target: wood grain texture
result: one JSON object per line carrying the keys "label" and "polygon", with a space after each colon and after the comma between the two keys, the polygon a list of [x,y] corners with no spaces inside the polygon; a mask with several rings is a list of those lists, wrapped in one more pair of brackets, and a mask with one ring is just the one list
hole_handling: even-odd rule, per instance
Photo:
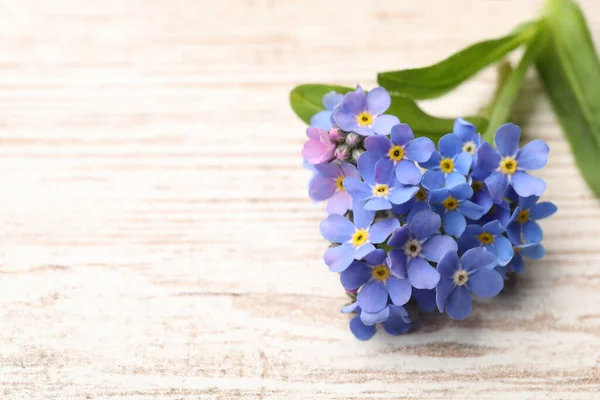
{"label": "wood grain texture", "polygon": [[[477,40],[502,35],[519,23],[535,17],[543,2],[531,0],[344,1],[320,0],[289,1],[77,0],[0,1],[0,279],[0,399],[398,399],[402,398],[589,399],[600,397],[600,206],[580,177],[567,144],[535,77],[528,83],[528,99],[517,110],[529,138],[547,139],[552,148],[549,166],[539,174],[549,182],[545,198],[556,203],[561,211],[543,224],[548,255],[542,262],[532,263],[517,284],[492,301],[476,301],[471,318],[455,323],[443,316],[429,317],[417,333],[394,338],[381,333],[366,343],[355,340],[347,329],[348,317],[338,313],[346,300],[336,276],[325,269],[321,256],[326,246],[317,227],[326,212],[306,197],[307,172],[299,166],[305,126],[289,109],[288,92],[303,81],[372,86],[377,71],[429,64]],[[496,79],[491,69],[445,98],[424,103],[427,110],[450,116],[473,113],[491,97]],[[596,40],[600,39],[600,5],[594,0],[581,1]]]}

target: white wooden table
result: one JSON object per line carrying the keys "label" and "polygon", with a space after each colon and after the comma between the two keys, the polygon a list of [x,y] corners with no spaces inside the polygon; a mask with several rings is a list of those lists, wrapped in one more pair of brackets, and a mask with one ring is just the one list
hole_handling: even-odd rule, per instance
{"label": "white wooden table", "polygon": [[[326,245],[317,226],[326,213],[306,197],[307,172],[299,166],[305,126],[290,110],[287,94],[294,85],[305,82],[375,85],[375,72],[430,64],[478,40],[502,35],[521,22],[535,17],[543,2],[531,0],[379,1],[248,1],[22,0],[0,2],[0,399],[303,399],[494,398],[579,399],[600,397],[600,204],[581,179],[565,139],[534,75],[527,88],[534,101],[525,108],[527,138],[543,137],[552,147],[549,165],[540,175],[549,182],[545,198],[559,205],[559,214],[542,223],[548,255],[543,261],[531,264],[516,285],[492,301],[476,301],[471,317],[462,323],[436,317],[416,333],[394,338],[382,332],[366,343],[355,340],[338,308],[347,300],[336,277],[321,262]],[[428,111],[449,116],[472,113],[489,100],[495,86],[494,70],[488,70],[449,96],[423,104]],[[600,42],[600,4],[593,0],[581,2],[596,40]]]}

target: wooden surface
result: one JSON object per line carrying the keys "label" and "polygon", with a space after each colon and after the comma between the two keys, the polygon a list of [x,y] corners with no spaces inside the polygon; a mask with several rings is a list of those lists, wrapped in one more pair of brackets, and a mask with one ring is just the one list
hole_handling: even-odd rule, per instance
{"label": "wooden surface", "polygon": [[[429,64],[475,41],[501,35],[537,14],[543,2],[530,0],[391,1],[247,1],[26,0],[1,2],[0,20],[0,399],[270,399],[527,398],[579,399],[600,397],[600,205],[585,185],[536,78],[527,85],[531,101],[520,108],[528,138],[541,137],[551,144],[550,163],[540,175],[548,181],[547,199],[559,205],[559,213],[543,225],[548,256],[530,266],[517,284],[492,301],[476,301],[470,319],[456,323],[443,316],[433,317],[416,333],[394,338],[380,332],[369,342],[357,342],[347,328],[349,318],[338,311],[347,300],[335,275],[328,272],[321,259],[326,246],[317,226],[326,213],[307,198],[308,173],[299,166],[305,126],[288,107],[288,90],[301,82],[325,82],[373,87],[376,71]],[[451,116],[476,112],[494,91],[495,72],[488,70],[450,96],[423,105],[430,111]],[[594,0],[581,2],[597,42],[600,38],[600,5]]]}

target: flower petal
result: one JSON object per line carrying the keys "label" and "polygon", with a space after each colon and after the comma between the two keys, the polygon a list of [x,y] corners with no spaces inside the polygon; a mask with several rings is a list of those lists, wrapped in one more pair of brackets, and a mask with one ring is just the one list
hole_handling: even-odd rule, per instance
{"label": "flower petal", "polygon": [[414,223],[411,223],[410,226],[411,232],[414,237],[419,240],[423,240],[428,237],[436,233],[438,233],[441,226],[441,219],[439,215],[434,212],[430,210],[423,210],[416,214],[413,219]]}
{"label": "flower petal", "polygon": [[419,164],[422,168],[429,169],[438,169],[439,171],[440,166],[440,162],[442,158],[441,154],[437,151],[434,151],[428,160],[424,162],[419,162]]}
{"label": "flower petal", "polygon": [[472,164],[473,158],[470,154],[465,152],[462,152],[456,156],[454,160],[454,166],[455,170],[464,175],[468,175],[470,168]]}
{"label": "flower petal", "polygon": [[499,235],[505,232],[505,228],[500,221],[496,220],[493,220],[483,225],[482,230],[490,233],[494,235]]}
{"label": "flower petal", "polygon": [[543,232],[540,226],[535,222],[530,220],[525,223],[522,227],[523,237],[526,243],[540,243],[543,238]]}
{"label": "flower petal", "polygon": [[326,219],[321,221],[320,226],[320,230],[322,235],[325,239],[335,243],[342,243],[350,240],[355,229],[353,224],[348,219],[340,215],[334,214],[328,216]]}
{"label": "flower petal", "polygon": [[448,252],[439,260],[437,267],[438,272],[446,279],[451,279],[458,268],[459,260],[456,251]]}
{"label": "flower petal", "polygon": [[431,190],[430,197],[429,195],[429,200],[430,204],[441,204],[445,199],[449,197],[449,192],[447,188],[440,188],[442,189],[437,189]]}
{"label": "flower petal", "polygon": [[412,286],[418,289],[433,289],[438,283],[440,279],[440,275],[437,270],[430,265],[426,260],[420,257],[409,259],[408,261],[407,270],[408,278]]}
{"label": "flower petal", "polygon": [[489,176],[492,172],[498,168],[500,160],[500,156],[496,150],[492,148],[492,146],[486,142],[483,142],[479,148],[477,152],[477,162],[473,172],[473,176],[477,176],[479,180],[482,180]]}
{"label": "flower petal", "polygon": [[456,135],[452,134],[446,134],[439,140],[438,145],[439,150],[443,158],[453,158],[457,155],[462,152],[462,143]]}
{"label": "flower petal", "polygon": [[364,152],[359,158],[357,163],[359,172],[364,181],[371,185],[375,185],[375,169],[376,165],[380,158],[368,152]]}
{"label": "flower petal", "polygon": [[435,292],[436,290],[436,295],[435,299],[438,310],[443,313],[444,311],[445,305],[449,296],[453,291],[455,286],[452,280],[444,278],[442,278],[436,287]]}
{"label": "flower petal", "polygon": [[497,236],[494,241],[493,246],[496,252],[497,261],[500,266],[504,266],[508,264],[514,255],[514,251],[512,245],[509,240],[509,239],[503,236]]}
{"label": "flower petal", "polygon": [[357,302],[363,311],[374,313],[380,311],[386,306],[388,298],[388,294],[382,282],[378,281],[370,281],[362,287],[357,296]]}
{"label": "flower petal", "polygon": [[473,248],[465,252],[461,258],[462,268],[470,272],[484,268],[494,262],[496,257],[485,249],[484,247],[479,247],[477,248]]}
{"label": "flower petal", "polygon": [[508,237],[513,244],[520,244],[521,242],[521,235],[522,227],[520,223],[516,222],[513,222],[508,225],[506,232]]}
{"label": "flower petal", "polygon": [[331,116],[332,118],[332,111],[327,110],[323,110],[311,117],[310,124],[311,127],[319,128],[325,130],[330,130],[332,127]]}
{"label": "flower petal", "polygon": [[398,186],[392,189],[388,197],[391,203],[396,204],[402,204],[407,202],[415,196],[419,189],[417,186],[405,185],[407,186],[401,185],[403,186]]}
{"label": "flower petal", "polygon": [[401,306],[405,304],[410,300],[412,292],[412,288],[411,284],[408,279],[399,279],[392,276],[386,282],[388,292],[390,297],[392,301],[395,305]]}
{"label": "flower petal", "polygon": [[400,228],[400,222],[395,218],[391,218],[375,223],[371,228],[369,232],[369,239],[371,243],[381,243],[385,241],[396,229]]}
{"label": "flower petal", "polygon": [[483,208],[476,204],[468,200],[465,200],[459,204],[458,211],[468,218],[472,220],[477,220],[482,217],[484,213]]}
{"label": "flower petal", "polygon": [[375,135],[366,138],[364,142],[366,149],[369,153],[374,155],[378,157],[382,157],[387,156],[389,151],[391,147],[391,143],[389,139],[382,135]]}
{"label": "flower petal", "polygon": [[401,123],[394,126],[391,130],[390,136],[391,140],[394,145],[405,146],[410,141],[414,138],[414,134],[412,130],[409,125],[404,123]]}
{"label": "flower petal", "polygon": [[344,95],[336,92],[335,91],[331,91],[331,92],[325,94],[322,99],[322,103],[323,107],[327,110],[332,110],[337,106],[341,104],[344,98]]}
{"label": "flower petal", "polygon": [[541,196],[545,190],[546,184],[542,179],[532,176],[523,171],[517,171],[512,178],[512,186],[517,194],[522,197],[537,196]]}
{"label": "flower petal", "polygon": [[440,170],[429,170],[424,173],[422,181],[422,186],[429,190],[433,190],[443,188],[445,184],[445,174]]}
{"label": "flower petal", "polygon": [[480,269],[468,276],[467,285],[472,292],[476,295],[483,298],[490,298],[496,296],[501,291],[504,286],[504,280],[500,274],[494,270],[490,269]]}
{"label": "flower petal", "polygon": [[309,196],[312,200],[317,201],[322,201],[327,199],[331,197],[335,192],[337,188],[335,182],[330,178],[325,177],[321,175],[316,175],[309,181]]}
{"label": "flower petal", "polygon": [[547,163],[549,148],[547,144],[542,140],[538,139],[532,141],[523,147],[519,152],[516,158],[517,163],[519,168],[526,170],[535,170],[543,168]]}
{"label": "flower petal", "polygon": [[[365,201],[371,197],[372,197],[372,191],[366,183],[359,180],[353,177],[347,177],[343,180],[342,184],[347,194],[354,199],[361,201]],[[333,185],[335,190],[336,186],[335,182],[330,179]]]}
{"label": "flower petal", "polygon": [[359,260],[363,259],[366,256],[372,252],[376,250],[374,245],[370,243],[367,243],[355,249],[354,254],[354,259]]}
{"label": "flower petal", "polygon": [[350,209],[352,209],[352,199],[346,192],[340,191],[332,196],[328,201],[326,209],[329,214],[336,214],[343,215]]}
{"label": "flower petal", "polygon": [[381,249],[377,249],[363,257],[363,260],[368,264],[372,266],[376,266],[384,263],[384,262],[386,258],[386,254],[385,250]]}
{"label": "flower petal", "polygon": [[354,130],[357,126],[356,115],[348,112],[343,107],[339,107],[334,111],[333,115],[333,119],[336,125],[343,130],[349,132]]}
{"label": "flower petal", "polygon": [[485,191],[481,190],[473,194],[473,196],[472,201],[478,205],[483,208],[483,213],[486,214],[492,207],[494,203],[492,199],[489,194]]}
{"label": "flower petal", "polygon": [[449,234],[455,237],[460,237],[463,233],[467,225],[465,217],[459,212],[455,210],[456,211],[450,211],[444,216],[443,221],[444,231]]}
{"label": "flower petal", "polygon": [[504,157],[509,156],[515,156],[518,150],[519,145],[519,141],[521,133],[521,129],[516,125],[511,123],[508,123],[503,125],[496,131],[495,136],[495,143],[497,148],[500,155]]}
{"label": "flower petal", "polygon": [[530,215],[529,215],[531,219],[536,220],[546,218],[556,213],[557,209],[556,205],[550,202],[541,202],[532,207],[530,211]]}
{"label": "flower petal", "polygon": [[410,141],[405,148],[405,155],[406,159],[421,163],[426,162],[430,159],[435,150],[435,145],[432,140],[426,137],[420,137]]}
{"label": "flower petal", "polygon": [[393,163],[390,159],[386,158],[382,158],[376,163],[375,168],[375,179],[376,183],[381,184],[390,184],[390,182],[394,176],[394,167]]}
{"label": "flower petal", "polygon": [[382,87],[377,87],[372,90],[367,94],[366,101],[367,109],[370,113],[374,115],[378,115],[382,114],[390,107],[391,103],[391,98],[388,92]]}
{"label": "flower petal", "polygon": [[351,313],[356,312],[360,313],[360,307],[358,307],[358,303],[356,302],[355,302],[341,308],[340,312],[343,313]]}
{"label": "flower petal", "polygon": [[384,210],[388,210],[392,208],[392,205],[390,201],[384,198],[376,197],[372,197],[366,202],[365,206],[365,210],[377,211]]}
{"label": "flower petal", "polygon": [[401,183],[407,185],[417,185],[421,182],[422,174],[420,169],[411,161],[406,160],[402,160],[396,165],[395,172],[397,180]]}
{"label": "flower petal", "polygon": [[368,340],[375,334],[376,330],[375,326],[367,326],[361,321],[360,316],[356,316],[350,321],[349,326],[351,331],[357,339],[364,341]]}
{"label": "flower petal", "polygon": [[526,245],[520,246],[520,253],[526,257],[534,260],[538,260],[544,257],[545,255],[545,250],[543,246],[539,244],[528,244],[530,245]]}
{"label": "flower petal", "polygon": [[381,135],[389,135],[392,127],[400,123],[400,120],[396,116],[390,115],[379,115],[375,120],[373,124],[373,130],[376,134]]}
{"label": "flower petal", "polygon": [[473,141],[476,134],[476,127],[471,123],[467,121],[460,117],[455,120],[453,129],[453,133],[463,142]]}
{"label": "flower petal", "polygon": [[[508,177],[504,174],[500,172],[495,172],[485,179],[485,183],[488,188],[491,197],[495,203],[499,203],[503,201],[508,187],[509,182]],[[513,185],[514,183],[514,177],[513,179]]]}
{"label": "flower petal", "polygon": [[424,242],[422,246],[422,255],[428,260],[438,264],[445,254],[449,252],[456,252],[458,248],[456,243],[454,239],[449,236],[445,235],[434,235]]}
{"label": "flower petal", "polygon": [[353,201],[353,213],[354,225],[358,228],[366,228],[370,226],[373,222],[375,215],[375,211],[365,210],[364,207],[365,203],[358,201]]}
{"label": "flower petal", "polygon": [[406,270],[406,264],[407,260],[406,256],[403,251],[398,249],[393,249],[388,254],[388,264],[393,274],[403,278],[407,277]]}
{"label": "flower petal", "polygon": [[399,248],[403,246],[407,242],[410,237],[410,229],[409,225],[405,225],[395,231],[388,242],[388,246],[395,248]]}
{"label": "flower petal", "polygon": [[424,289],[415,289],[411,292],[413,292],[413,296],[421,310],[427,312],[433,312],[436,307],[436,293],[435,289],[426,290]]}
{"label": "flower petal", "polygon": [[340,280],[343,287],[348,290],[355,290],[359,288],[367,282],[372,276],[371,268],[365,263],[360,261],[353,261],[348,268],[341,272],[340,276]]}
{"label": "flower petal", "polygon": [[385,321],[389,318],[390,312],[389,307],[386,307],[381,310],[375,313],[367,312],[363,310],[360,315],[361,320],[365,325],[369,326],[373,326],[377,324],[377,323],[381,323]]}
{"label": "flower petal", "polygon": [[457,199],[461,201],[464,200],[471,198],[473,194],[473,190],[469,184],[465,182],[465,183],[456,184],[449,188],[449,191],[452,196]]}
{"label": "flower petal", "polygon": [[446,304],[446,310],[450,318],[457,320],[461,320],[465,318],[470,314],[472,307],[472,302],[470,293],[466,286],[458,286],[449,294]]}
{"label": "flower petal", "polygon": [[337,109],[342,109],[348,113],[357,116],[361,113],[367,110],[367,94],[364,92],[350,92],[345,95],[340,108]]}
{"label": "flower petal", "polygon": [[331,272],[341,272],[345,270],[352,263],[354,259],[354,255],[355,251],[353,246],[349,243],[345,243],[339,246],[328,248],[324,256],[324,260],[326,264]]}

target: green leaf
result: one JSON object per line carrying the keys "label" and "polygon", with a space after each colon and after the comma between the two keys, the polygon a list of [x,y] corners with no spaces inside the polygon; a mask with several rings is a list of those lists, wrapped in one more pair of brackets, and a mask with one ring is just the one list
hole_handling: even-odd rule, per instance
{"label": "green leaf", "polygon": [[[403,122],[409,124],[414,132],[418,136],[426,136],[435,140],[446,134],[453,131],[454,118],[438,118],[430,115],[421,110],[414,100],[401,96],[395,95],[391,95],[392,101],[391,105],[386,113],[397,116]],[[314,84],[299,85],[291,91],[290,98],[291,106],[298,116],[307,123],[310,123],[310,118],[318,112],[323,110],[322,101],[323,95],[333,90],[339,93],[346,93],[355,89],[352,88],[332,85]],[[478,127],[479,131],[485,130],[487,123],[487,119],[480,117],[464,117]]]}
{"label": "green leaf", "polygon": [[322,104],[322,99],[325,94],[333,91],[344,94],[355,89],[335,85],[313,84],[304,84],[294,88],[290,94],[290,103],[292,108],[295,112],[305,123],[310,124],[311,117],[320,111],[324,110],[324,106]]}
{"label": "green leaf", "polygon": [[512,34],[498,39],[489,40],[477,43],[465,49],[434,65],[422,68],[378,73],[378,85],[385,87],[388,91],[414,99],[426,99],[438,97],[450,91],[487,66],[501,59],[507,54],[529,40],[537,30],[537,24],[533,23],[529,25],[523,25],[519,30]]}
{"label": "green leaf", "polygon": [[591,189],[600,197],[600,141],[600,64],[584,16],[577,4],[569,0],[550,0],[548,4],[547,20],[548,26],[548,39],[537,60],[536,67],[560,123],[569,141],[578,166]]}
{"label": "green leaf", "polygon": [[516,68],[510,72],[499,88],[497,95],[489,112],[489,124],[486,131],[483,135],[483,139],[491,143],[494,138],[494,134],[498,127],[507,122],[509,119],[512,107],[523,85],[524,78],[530,66],[534,63],[544,44],[546,39],[546,30],[545,23],[542,21],[536,34],[529,43],[525,52]]}

